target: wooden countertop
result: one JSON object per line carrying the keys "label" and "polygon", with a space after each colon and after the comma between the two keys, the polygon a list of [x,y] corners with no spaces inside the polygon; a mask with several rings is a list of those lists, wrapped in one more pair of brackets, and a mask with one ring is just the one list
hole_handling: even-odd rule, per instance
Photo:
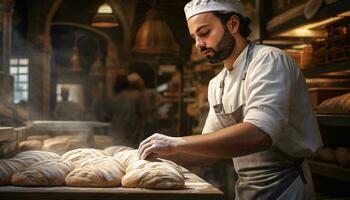
{"label": "wooden countertop", "polygon": [[138,188],[124,188],[120,187],[108,188],[93,188],[71,187],[62,186],[60,187],[28,187],[6,186],[0,186],[0,198],[5,200],[27,200],[36,199],[71,200],[75,199],[84,200],[93,200],[97,199],[104,200],[120,199],[127,200],[166,200],[196,200],[200,199],[207,200],[219,200],[223,199],[223,193],[219,190],[196,175],[186,170],[184,171],[185,179],[185,189],[181,190],[154,190]]}

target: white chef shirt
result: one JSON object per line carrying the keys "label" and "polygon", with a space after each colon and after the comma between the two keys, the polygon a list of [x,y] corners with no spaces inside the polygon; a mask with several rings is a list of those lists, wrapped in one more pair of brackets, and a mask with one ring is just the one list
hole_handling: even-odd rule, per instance
{"label": "white chef shirt", "polygon": [[262,130],[271,137],[273,145],[277,146],[284,152],[295,157],[305,157],[316,151],[322,144],[317,122],[314,115],[312,108],[307,86],[304,78],[295,61],[291,58],[283,51],[276,48],[263,45],[255,45],[251,61],[248,68],[245,80],[241,80],[247,51],[249,44],[238,57],[233,65],[233,70],[229,71],[225,68],[215,77],[209,82],[208,98],[210,109],[205,125],[202,132],[207,133],[213,132],[223,128],[218,121],[217,117],[213,108],[214,105],[220,104],[220,84],[226,72],[224,91],[222,102],[226,113],[232,113],[243,104],[243,122],[248,122],[253,124]]}

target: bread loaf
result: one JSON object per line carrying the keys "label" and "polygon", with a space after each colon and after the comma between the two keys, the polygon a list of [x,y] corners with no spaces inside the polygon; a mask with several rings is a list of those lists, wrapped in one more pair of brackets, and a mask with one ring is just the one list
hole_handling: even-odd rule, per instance
{"label": "bread loaf", "polygon": [[54,159],[58,159],[61,157],[57,154],[52,152],[40,151],[32,150],[34,151],[25,151],[17,154],[13,157],[22,160],[28,166],[30,166],[35,163],[41,161]]}
{"label": "bread loaf", "polygon": [[82,161],[85,159],[95,158],[107,156],[102,150],[99,150],[91,148],[80,148],[78,149],[77,149],[69,151],[62,155],[61,159],[66,160],[72,162],[76,165],[79,165],[81,161]]}
{"label": "bread loaf", "polygon": [[27,140],[20,142],[18,146],[19,150],[19,151],[23,152],[21,151],[36,150],[41,150],[43,142],[40,140],[34,139],[30,139],[32,140]]}
{"label": "bread loaf", "polygon": [[7,185],[11,183],[11,178],[14,173],[21,170],[22,169],[26,166],[26,163],[23,161],[19,159],[13,158],[9,159],[0,159],[0,185]]}
{"label": "bread loaf", "polygon": [[348,93],[343,95],[328,99],[324,101],[318,106],[317,111],[318,113],[325,114],[350,114],[350,93]]}
{"label": "bread loaf", "polygon": [[45,140],[43,144],[42,150],[47,151],[54,152],[60,154],[64,153],[65,151],[65,146],[67,143],[69,139],[68,137],[63,137],[59,138],[53,137],[55,138],[50,138]]}
{"label": "bread loaf", "polygon": [[136,188],[159,189],[183,189],[185,184],[184,179],[185,179],[183,174],[179,167],[175,167],[174,165],[167,162],[138,160],[132,163],[127,167],[126,174],[122,179],[122,187]]}
{"label": "bread loaf", "polygon": [[32,136],[28,136],[27,139],[28,140],[38,140],[43,141],[50,138],[50,136],[48,135],[30,135]]}
{"label": "bread loaf", "polygon": [[124,169],[124,170],[133,162],[140,160],[139,157],[138,150],[127,150],[123,151],[116,153],[113,157],[117,159],[122,165]]}
{"label": "bread loaf", "polygon": [[94,158],[85,160],[80,163],[79,167],[72,171],[66,178],[66,184],[70,186],[89,187],[111,187],[120,186],[121,182],[121,178],[124,176],[124,171],[122,166],[115,158],[111,157],[101,157],[99,158]]}
{"label": "bread loaf", "polygon": [[319,158],[324,161],[329,162],[336,162],[335,151],[334,149],[328,148],[323,148],[318,151],[319,155]]}
{"label": "bread loaf", "polygon": [[68,173],[74,169],[73,163],[59,159],[53,159],[51,160],[47,160],[38,162],[27,168],[19,172],[15,173],[12,177],[12,184],[20,186],[60,186],[65,184],[65,178]]}
{"label": "bread loaf", "polygon": [[106,148],[103,150],[107,155],[112,156],[113,156],[119,152],[127,150],[133,150],[133,148],[125,146],[121,146],[121,145],[119,146],[110,146]]}
{"label": "bread loaf", "polygon": [[341,147],[340,147],[336,149],[335,153],[336,159],[339,165],[340,165],[344,167],[349,167],[350,165],[350,160],[347,158],[350,157],[350,152],[349,148]]}

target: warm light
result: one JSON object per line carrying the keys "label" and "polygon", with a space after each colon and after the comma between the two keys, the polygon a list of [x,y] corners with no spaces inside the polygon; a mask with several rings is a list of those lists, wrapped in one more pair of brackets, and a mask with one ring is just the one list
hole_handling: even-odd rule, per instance
{"label": "warm light", "polygon": [[105,28],[116,27],[119,25],[118,21],[116,17],[113,13],[112,7],[106,2],[99,7],[97,12],[92,21],[91,25],[95,27],[100,27]]}
{"label": "warm light", "polygon": [[345,17],[341,17],[346,13],[341,13],[343,14],[338,15],[335,17],[331,17],[324,20],[312,23],[293,29],[282,33],[277,36],[286,37],[327,37],[326,32],[325,30],[317,29],[315,28],[320,27],[329,24],[344,18]]}
{"label": "warm light", "polygon": [[109,14],[113,13],[113,11],[110,5],[106,2],[107,3],[102,4],[98,9],[97,13],[104,14]]}

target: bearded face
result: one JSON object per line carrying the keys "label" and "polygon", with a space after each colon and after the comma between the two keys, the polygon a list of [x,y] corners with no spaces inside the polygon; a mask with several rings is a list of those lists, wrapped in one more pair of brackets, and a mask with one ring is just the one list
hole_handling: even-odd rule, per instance
{"label": "bearded face", "polygon": [[225,25],[224,26],[224,33],[222,37],[216,46],[212,48],[204,47],[200,47],[200,49],[202,53],[207,52],[213,52],[210,54],[205,54],[210,63],[217,63],[221,62],[230,56],[235,46],[235,42],[236,43],[234,38],[230,33]]}

